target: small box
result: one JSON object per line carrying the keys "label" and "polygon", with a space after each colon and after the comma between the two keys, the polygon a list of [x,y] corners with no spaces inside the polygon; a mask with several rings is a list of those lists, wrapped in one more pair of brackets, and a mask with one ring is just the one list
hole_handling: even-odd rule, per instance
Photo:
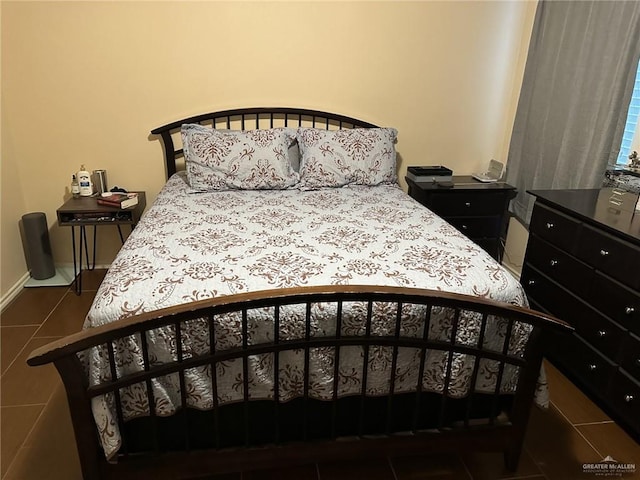
{"label": "small box", "polygon": [[452,170],[442,166],[411,166],[407,168],[407,177],[415,182],[429,182],[434,183],[447,182],[451,182],[453,173]]}

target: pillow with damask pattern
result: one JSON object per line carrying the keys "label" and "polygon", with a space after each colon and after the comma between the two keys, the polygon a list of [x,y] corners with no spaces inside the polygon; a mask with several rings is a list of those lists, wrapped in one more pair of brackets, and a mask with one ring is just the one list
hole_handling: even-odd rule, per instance
{"label": "pillow with damask pattern", "polygon": [[297,185],[300,176],[294,170],[289,159],[288,150],[295,140],[295,130],[290,128],[278,128],[241,131],[237,130],[218,130],[195,124],[184,124],[181,129],[184,154],[188,182],[192,189],[199,191],[209,191],[239,189],[253,190],[264,189],[284,189]]}
{"label": "pillow with damask pattern", "polygon": [[339,187],[351,184],[372,186],[384,183],[397,183],[395,145],[397,137],[397,130],[392,128],[358,128],[332,131],[312,128],[298,128],[297,137],[301,156],[299,189],[313,189],[325,187]]}

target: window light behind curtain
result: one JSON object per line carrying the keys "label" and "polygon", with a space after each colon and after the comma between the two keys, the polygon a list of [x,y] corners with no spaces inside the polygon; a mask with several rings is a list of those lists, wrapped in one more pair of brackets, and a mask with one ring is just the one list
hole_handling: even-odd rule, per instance
{"label": "window light behind curtain", "polygon": [[599,188],[607,165],[615,163],[618,155],[640,54],[640,1],[540,1],[537,8],[520,97],[512,135],[508,158],[507,181],[518,188],[518,194],[512,203],[513,212],[523,223],[528,224],[535,199],[525,191],[534,189]]}
{"label": "window light behind curtain", "polygon": [[640,128],[638,128],[638,121],[640,117],[640,62],[639,62],[636,75],[635,83],[629,107],[626,124],[624,130],[620,152],[617,159],[617,164],[621,164],[625,165],[629,163],[629,156],[633,150],[640,152]]}

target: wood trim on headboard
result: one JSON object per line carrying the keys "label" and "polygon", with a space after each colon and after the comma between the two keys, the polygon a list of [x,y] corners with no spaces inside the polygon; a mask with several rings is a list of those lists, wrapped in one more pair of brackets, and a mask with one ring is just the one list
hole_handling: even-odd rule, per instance
{"label": "wood trim on headboard", "polygon": [[[183,156],[183,150],[175,148],[172,135],[179,131],[183,124],[201,124],[210,123],[213,128],[229,128],[239,122],[240,129],[272,128],[276,126],[282,126],[295,128],[305,125],[315,128],[331,129],[356,128],[377,128],[377,125],[347,116],[333,113],[307,109],[284,107],[255,107],[220,111],[202,114],[175,121],[152,130],[151,134],[160,136],[163,142],[166,168],[166,175],[167,179],[177,171],[176,160]],[[277,125],[273,122],[277,120]]]}

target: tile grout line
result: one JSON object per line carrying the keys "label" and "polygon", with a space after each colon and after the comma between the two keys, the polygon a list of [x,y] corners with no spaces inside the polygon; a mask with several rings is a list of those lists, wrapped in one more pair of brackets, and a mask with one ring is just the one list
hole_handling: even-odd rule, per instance
{"label": "tile grout line", "polygon": [[[9,364],[4,370],[7,371],[11,368],[17,359],[23,352],[27,346],[35,337],[35,336],[42,326],[46,321],[52,314],[55,309],[60,305],[70,290],[69,287],[66,292],[62,295],[59,301],[53,307],[45,317],[43,321],[39,325],[31,336]],[[47,336],[42,338],[48,338]],[[4,373],[1,375],[4,376]]]}
{"label": "tile grout line", "polygon": [[600,457],[600,458],[604,458],[600,452],[582,432],[575,426],[558,406],[551,400],[551,403],[558,411],[562,417],[580,437],[582,437],[585,441]]}
{"label": "tile grout line", "polygon": [[387,459],[390,469],[391,469],[394,480],[398,480],[397,474],[396,474],[391,457],[388,456]]}

